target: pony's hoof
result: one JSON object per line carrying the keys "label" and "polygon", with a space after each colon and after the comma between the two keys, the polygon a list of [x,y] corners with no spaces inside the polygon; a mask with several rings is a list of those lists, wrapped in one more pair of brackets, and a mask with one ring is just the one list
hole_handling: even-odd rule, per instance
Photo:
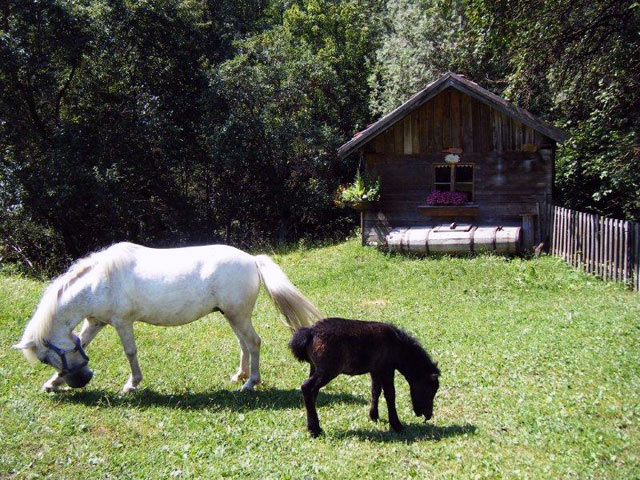
{"label": "pony's hoof", "polygon": [[324,433],[322,429],[320,428],[311,430],[309,430],[310,436],[313,438],[317,438],[323,434]]}
{"label": "pony's hoof", "polygon": [[369,414],[371,420],[375,422],[377,422],[379,419],[379,413],[376,411],[370,411]]}
{"label": "pony's hoof", "polygon": [[59,386],[54,384],[51,384],[47,382],[42,387],[42,391],[44,392],[51,393],[58,392],[61,390]]}
{"label": "pony's hoof", "polygon": [[125,385],[123,388],[121,393],[124,394],[134,393],[137,392],[137,387],[136,387],[132,385]]}
{"label": "pony's hoof", "polygon": [[391,427],[394,431],[398,433],[402,431],[403,429],[403,428],[402,424],[392,424]]}
{"label": "pony's hoof", "polygon": [[241,387],[241,391],[244,392],[252,392],[254,391],[255,383],[250,381],[248,381]]}
{"label": "pony's hoof", "polygon": [[247,379],[247,374],[243,372],[238,372],[230,377],[230,380],[237,383],[242,381]]}

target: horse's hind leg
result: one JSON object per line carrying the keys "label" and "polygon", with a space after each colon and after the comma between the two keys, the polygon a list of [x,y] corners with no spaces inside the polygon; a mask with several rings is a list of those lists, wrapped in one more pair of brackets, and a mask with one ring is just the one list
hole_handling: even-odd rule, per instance
{"label": "horse's hind leg", "polygon": [[233,313],[225,311],[225,315],[239,339],[246,347],[249,353],[250,365],[250,376],[241,389],[244,391],[251,391],[260,381],[259,363],[261,339],[257,334],[251,322],[251,312],[247,313]]}
{"label": "horse's hind leg", "polygon": [[312,437],[318,437],[322,432],[319,423],[319,419],[317,414],[316,403],[317,397],[320,389],[331,381],[337,375],[324,372],[315,372],[303,383],[301,387],[307,414],[307,427]]}
{"label": "horse's hind leg", "polygon": [[250,353],[248,348],[240,332],[236,328],[234,324],[230,320],[229,322],[230,326],[234,331],[237,337],[238,342],[240,347],[240,361],[238,371],[231,377],[231,381],[236,382],[244,380],[249,377],[249,369]]}
{"label": "horse's hind leg", "polygon": [[135,391],[142,380],[142,373],[137,360],[137,349],[135,341],[132,322],[126,321],[112,321],[111,323],[117,331],[123,346],[125,354],[129,362],[131,370],[131,375],[129,379],[122,389],[123,394]]}
{"label": "horse's hind leg", "polygon": [[[92,320],[86,319],[79,334],[79,338],[83,347],[86,347],[104,327],[104,323]],[[62,383],[64,383],[63,378],[56,372],[43,386],[43,390],[47,392],[57,391]]]}
{"label": "horse's hind leg", "polygon": [[378,409],[379,399],[382,389],[382,385],[378,376],[373,373],[371,374],[372,384],[371,391],[372,395],[371,404],[369,412],[369,416],[373,421],[377,421],[379,418],[379,411]]}

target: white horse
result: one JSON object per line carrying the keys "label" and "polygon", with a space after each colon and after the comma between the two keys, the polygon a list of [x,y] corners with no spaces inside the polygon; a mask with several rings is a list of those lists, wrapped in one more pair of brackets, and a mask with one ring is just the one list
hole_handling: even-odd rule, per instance
{"label": "white horse", "polygon": [[[251,317],[262,280],[269,295],[285,318],[284,324],[294,331],[323,317],[312,303],[302,295],[275,263],[266,255],[253,256],[230,246],[218,245],[169,249],[152,249],[130,243],[119,243],[78,261],[47,288],[19,343],[13,347],[21,350],[30,361],[42,361],[58,370],[43,386],[44,391],[56,391],[63,382],[74,388],[84,387],[94,374],[87,367],[88,359],[84,349],[105,325],[109,324],[117,330],[131,368],[131,375],[122,392],[134,391],[142,380],[132,324],[137,321],[162,326],[172,326],[190,323],[211,312],[219,311],[225,316],[236,335],[241,348],[239,369],[231,380],[238,381],[247,379],[241,390],[251,390],[260,382],[259,363],[260,339],[253,327]],[[78,338],[72,332],[83,319],[84,323]]]}

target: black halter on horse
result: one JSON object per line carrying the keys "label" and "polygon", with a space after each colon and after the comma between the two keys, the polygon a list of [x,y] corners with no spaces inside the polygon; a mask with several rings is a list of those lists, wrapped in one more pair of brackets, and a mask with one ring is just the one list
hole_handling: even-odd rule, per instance
{"label": "black halter on horse", "polygon": [[[43,344],[52,350],[60,357],[62,364],[62,369],[59,373],[60,376],[64,376],[70,374],[72,374],[78,371],[87,365],[89,361],[89,357],[83,349],[79,338],[75,336],[75,348],[72,350],[66,351],[47,341]],[[69,368],[67,363],[66,354],[78,351],[84,360],[84,361],[79,364]]]}

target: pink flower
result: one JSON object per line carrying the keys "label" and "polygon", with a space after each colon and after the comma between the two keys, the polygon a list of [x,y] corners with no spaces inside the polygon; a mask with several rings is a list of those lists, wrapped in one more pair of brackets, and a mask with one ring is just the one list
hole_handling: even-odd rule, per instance
{"label": "pink flower", "polygon": [[468,194],[463,192],[453,192],[449,191],[443,192],[434,190],[428,195],[427,200],[427,204],[432,205],[452,205],[457,206],[462,205],[468,201]]}

